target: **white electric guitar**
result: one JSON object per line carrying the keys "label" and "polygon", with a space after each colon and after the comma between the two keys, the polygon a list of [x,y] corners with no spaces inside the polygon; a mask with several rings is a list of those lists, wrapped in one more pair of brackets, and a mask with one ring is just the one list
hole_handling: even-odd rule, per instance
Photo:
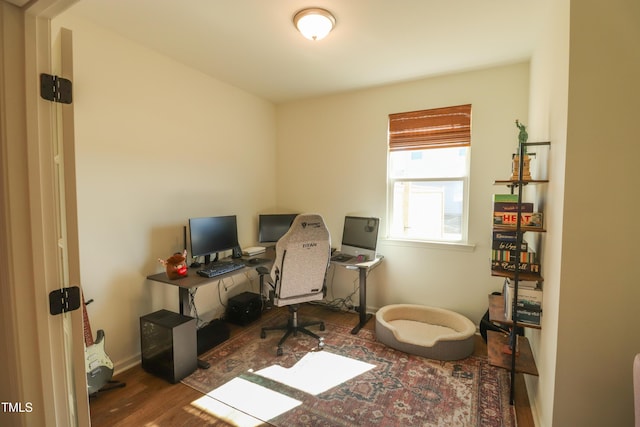
{"label": "white electric guitar", "polygon": [[114,371],[112,362],[105,351],[104,330],[98,330],[97,334],[97,338],[94,342],[86,309],[86,305],[83,298],[83,303],[84,328],[85,350],[85,363],[88,387],[88,394],[91,395],[97,392],[106,384],[111,380]]}

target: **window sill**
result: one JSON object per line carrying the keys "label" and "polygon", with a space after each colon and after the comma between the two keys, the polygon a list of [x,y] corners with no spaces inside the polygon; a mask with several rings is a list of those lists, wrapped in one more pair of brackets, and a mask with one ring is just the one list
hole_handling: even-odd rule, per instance
{"label": "window sill", "polygon": [[451,242],[427,241],[423,241],[392,238],[381,239],[381,241],[384,245],[402,247],[425,248],[440,249],[467,252],[473,252],[476,245],[471,243]]}

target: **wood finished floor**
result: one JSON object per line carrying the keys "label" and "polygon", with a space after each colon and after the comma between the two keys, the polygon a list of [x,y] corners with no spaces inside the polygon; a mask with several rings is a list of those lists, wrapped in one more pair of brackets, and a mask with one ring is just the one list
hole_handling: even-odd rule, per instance
{"label": "wood finished floor", "polygon": [[[91,420],[93,427],[135,426],[156,427],[182,426],[193,427],[206,425],[217,426],[227,426],[232,425],[192,406],[192,402],[201,397],[201,393],[181,383],[173,384],[147,373],[139,365],[115,376],[113,379],[126,383],[125,387],[103,392],[90,400]],[[358,318],[356,314],[329,310],[320,306],[303,305],[300,310],[301,316],[316,317],[330,322],[349,326],[356,325]],[[534,424],[522,374],[516,374],[515,404],[518,427],[534,427]],[[475,349],[476,355],[486,355],[486,345],[478,334]],[[374,329],[376,319],[372,319],[365,325],[365,329]],[[230,325],[231,336],[242,327]]]}

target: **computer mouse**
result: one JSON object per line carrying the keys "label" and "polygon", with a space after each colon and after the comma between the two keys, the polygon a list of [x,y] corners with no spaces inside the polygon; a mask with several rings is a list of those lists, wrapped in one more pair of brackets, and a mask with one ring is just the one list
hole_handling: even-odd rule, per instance
{"label": "computer mouse", "polygon": [[259,263],[261,261],[257,258],[253,258],[248,261],[250,265],[251,264],[254,265]]}

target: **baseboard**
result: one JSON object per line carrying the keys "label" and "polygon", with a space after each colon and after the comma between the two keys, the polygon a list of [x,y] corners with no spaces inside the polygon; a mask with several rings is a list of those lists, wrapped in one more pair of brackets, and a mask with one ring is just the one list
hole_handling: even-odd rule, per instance
{"label": "baseboard", "polygon": [[534,426],[538,427],[543,425],[541,421],[541,415],[539,411],[538,401],[537,396],[538,385],[538,381],[537,377],[533,378],[528,378],[528,376],[524,374],[525,386],[529,402],[531,412]]}
{"label": "baseboard", "polygon": [[141,364],[141,354],[137,352],[137,354],[127,359],[114,363],[114,375],[118,374]]}

